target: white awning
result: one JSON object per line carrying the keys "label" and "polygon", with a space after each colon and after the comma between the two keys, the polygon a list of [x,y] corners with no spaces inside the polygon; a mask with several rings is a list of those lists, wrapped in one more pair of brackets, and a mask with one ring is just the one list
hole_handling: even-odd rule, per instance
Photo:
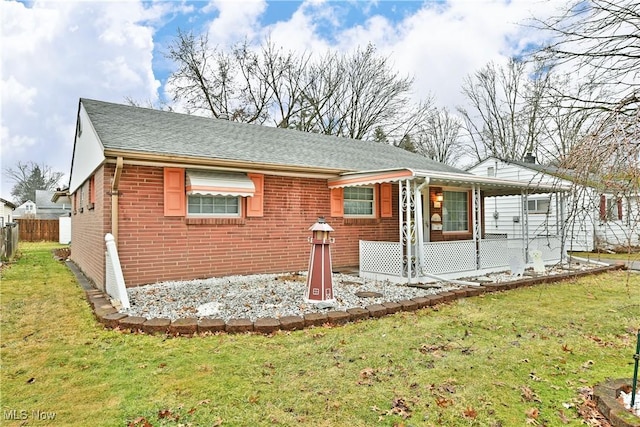
{"label": "white awning", "polygon": [[187,170],[186,190],[188,195],[213,195],[234,196],[249,197],[254,195],[255,191],[255,187],[253,182],[247,175],[239,173],[231,173],[196,170]]}
{"label": "white awning", "polygon": [[388,182],[394,182],[405,179],[414,177],[415,176],[413,171],[406,169],[368,171],[357,173],[346,173],[337,178],[328,180],[328,188],[335,188],[357,186],[364,186]]}
{"label": "white awning", "polygon": [[530,194],[569,191],[569,187],[559,184],[546,184],[531,182],[510,180],[478,176],[466,173],[437,172],[433,171],[417,170],[406,168],[398,169],[355,172],[345,173],[336,178],[328,180],[328,188],[368,185],[387,182],[394,182],[407,179],[428,179],[429,184],[433,186],[452,186],[466,188],[470,188],[474,185],[481,189],[486,196],[520,195],[524,192]]}

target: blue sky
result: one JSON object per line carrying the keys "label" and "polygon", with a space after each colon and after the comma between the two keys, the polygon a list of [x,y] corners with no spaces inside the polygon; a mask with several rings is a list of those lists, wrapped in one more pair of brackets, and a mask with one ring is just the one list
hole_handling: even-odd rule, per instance
{"label": "blue sky", "polygon": [[165,82],[174,67],[162,54],[179,28],[197,33],[208,32],[210,40],[223,47],[244,40],[258,45],[267,36],[286,49],[320,53],[329,49],[349,51],[372,42],[400,73],[413,76],[416,100],[433,96],[437,105],[454,109],[465,101],[460,92],[463,78],[491,61],[500,62],[540,42],[541,35],[520,24],[532,16],[543,18],[566,3],[560,0],[542,0],[342,1],[309,0],[305,1],[227,0],[193,1],[38,1],[20,2],[9,0],[0,3],[2,58],[0,73],[0,139],[1,197],[10,200],[11,183],[3,172],[21,161],[43,163],[66,174],[62,184],[67,184],[72,154],[75,120],[79,97],[124,103],[126,97],[142,100],[171,100],[171,93]]}

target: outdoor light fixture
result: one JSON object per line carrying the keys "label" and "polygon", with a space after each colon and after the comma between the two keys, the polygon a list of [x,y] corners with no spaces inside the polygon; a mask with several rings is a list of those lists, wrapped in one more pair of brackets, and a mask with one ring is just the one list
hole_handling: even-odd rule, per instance
{"label": "outdoor light fixture", "polygon": [[441,192],[437,193],[436,192],[434,203],[433,201],[434,208],[439,208],[441,207],[441,203],[443,200],[443,196]]}

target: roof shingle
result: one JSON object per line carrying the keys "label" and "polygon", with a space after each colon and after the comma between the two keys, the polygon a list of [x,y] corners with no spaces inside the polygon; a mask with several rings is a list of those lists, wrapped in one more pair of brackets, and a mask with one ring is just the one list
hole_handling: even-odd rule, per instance
{"label": "roof shingle", "polygon": [[350,139],[286,129],[235,122],[111,103],[81,98],[82,103],[105,149],[209,159],[221,159],[275,165],[305,167],[313,169],[336,169],[343,172],[397,168],[413,168],[438,172],[469,173],[390,145],[376,142]]}

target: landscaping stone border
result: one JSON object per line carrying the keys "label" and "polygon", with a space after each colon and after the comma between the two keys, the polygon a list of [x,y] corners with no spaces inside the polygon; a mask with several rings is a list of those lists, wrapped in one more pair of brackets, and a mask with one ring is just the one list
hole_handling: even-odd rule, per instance
{"label": "landscaping stone border", "polygon": [[609,380],[594,387],[593,394],[597,408],[614,427],[640,427],[640,417],[635,416],[631,411],[627,410],[624,405],[617,399],[621,391],[629,392],[626,389],[630,389],[633,380],[630,378],[628,379],[619,379]]}
{"label": "landscaping stone border", "polygon": [[279,318],[262,318],[252,321],[246,318],[228,320],[204,318],[182,318],[174,320],[158,318],[148,319],[136,316],[129,316],[118,311],[110,302],[108,295],[88,285],[88,280],[72,262],[66,263],[75,275],[80,285],[85,291],[86,297],[94,312],[95,317],[105,328],[127,330],[134,333],[161,334],[176,336],[192,336],[200,334],[221,333],[247,333],[272,334],[279,330],[289,331],[326,325],[336,326],[372,318],[377,318],[402,311],[414,311],[463,298],[478,296],[487,293],[503,291],[542,284],[569,280],[588,275],[602,273],[625,268],[623,264],[599,267],[590,270],[563,273],[555,275],[524,278],[519,280],[500,283],[490,283],[477,286],[471,286],[448,292],[406,300],[370,305],[364,308],[358,307],[321,313],[317,312],[307,313],[302,316],[287,316]]}

